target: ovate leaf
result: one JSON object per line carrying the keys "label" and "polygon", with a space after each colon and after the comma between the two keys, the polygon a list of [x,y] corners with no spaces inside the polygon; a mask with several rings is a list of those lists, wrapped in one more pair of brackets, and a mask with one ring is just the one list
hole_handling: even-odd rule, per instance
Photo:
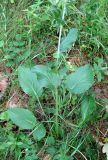
{"label": "ovate leaf", "polygon": [[64,41],[61,42],[60,50],[61,52],[65,52],[71,48],[73,43],[75,43],[75,42],[77,38],[77,34],[78,30],[76,28],[72,28],[69,32],[66,38],[62,40]]}
{"label": "ovate leaf", "polygon": [[88,64],[86,65],[81,67],[74,73],[70,74],[67,78],[65,82],[66,87],[71,93],[80,94],[85,92],[86,91],[93,85],[94,81],[94,75],[92,69],[92,67]]}
{"label": "ovate leaf", "polygon": [[83,121],[87,119],[96,109],[96,105],[94,97],[90,96],[86,96],[83,100],[81,106],[81,112]]}
{"label": "ovate leaf", "polygon": [[18,126],[23,129],[33,129],[35,127],[36,123],[36,119],[34,115],[29,110],[21,108],[14,108],[7,110],[7,112],[9,116],[9,117],[12,121],[12,122]]}
{"label": "ovate leaf", "polygon": [[44,138],[46,134],[46,130],[44,126],[42,125],[44,124],[39,123],[36,127],[33,133],[34,140],[35,139],[39,141],[43,138]]}
{"label": "ovate leaf", "polygon": [[31,68],[23,65],[22,67],[21,65],[18,69],[18,76],[20,84],[22,88],[25,93],[31,96],[38,96],[36,95],[40,96],[42,93],[43,83],[39,83],[39,81],[38,81],[36,73],[33,72]]}

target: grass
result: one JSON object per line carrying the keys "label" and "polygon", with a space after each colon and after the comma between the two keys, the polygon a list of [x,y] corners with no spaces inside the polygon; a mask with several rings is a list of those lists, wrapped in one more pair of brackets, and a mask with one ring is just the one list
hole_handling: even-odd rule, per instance
{"label": "grass", "polygon": [[[102,160],[106,159],[106,155],[102,153],[102,147],[99,143],[107,143],[107,122],[108,115],[105,108],[107,103],[108,96],[107,95],[107,85],[108,81],[107,79],[108,71],[107,62],[108,58],[107,54],[108,50],[107,46],[108,38],[107,26],[108,6],[106,0],[95,2],[94,0],[86,1],[73,1],[60,0],[57,4],[51,0],[40,0],[36,1],[22,0],[19,1],[13,0],[0,1],[0,59],[1,67],[0,71],[5,73],[9,78],[11,83],[8,96],[6,97],[5,102],[1,103],[0,130],[1,133],[0,138],[0,159],[12,159],[18,160],[22,159],[29,160],[72,160],[84,159],[87,160]],[[95,76],[95,85],[83,94],[74,94],[67,91],[63,83],[61,86],[53,88],[51,85],[45,89],[41,96],[38,96],[34,89],[35,96],[29,96],[23,92],[20,86],[18,76],[18,68],[24,64],[32,66],[39,64],[42,64],[51,67],[52,71],[51,76],[53,84],[57,84],[60,82],[54,76],[59,72],[62,67],[65,67],[61,71],[61,76],[64,76],[63,80],[67,77],[67,73],[74,72],[79,66],[90,63],[93,69]],[[36,128],[33,130],[23,130],[18,127],[4,114],[6,110],[6,101],[10,99],[14,90],[18,93],[18,102],[21,106],[23,108],[29,109],[34,115],[38,121],[39,124],[44,125],[46,134],[39,140],[33,138],[32,133],[34,133]],[[61,42],[71,28],[78,28],[78,38],[74,45],[65,53],[61,54],[60,49]],[[82,102],[84,97],[93,98],[96,100],[90,100],[89,108],[94,105],[94,101],[96,105],[96,110],[92,111],[88,109],[87,111],[86,120],[82,121],[82,116],[86,113],[86,109],[82,110]],[[43,133],[41,128],[38,136]],[[25,74],[26,70],[22,73]]]}

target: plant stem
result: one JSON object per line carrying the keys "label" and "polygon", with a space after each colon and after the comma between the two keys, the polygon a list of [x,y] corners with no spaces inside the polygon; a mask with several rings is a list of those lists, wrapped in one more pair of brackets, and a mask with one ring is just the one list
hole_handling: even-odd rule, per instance
{"label": "plant stem", "polygon": [[[60,56],[60,49],[61,39],[63,27],[62,23],[60,26],[59,33],[58,47],[57,52],[57,62],[59,60]],[[62,17],[62,21],[64,21],[64,19],[66,11],[66,6],[67,0],[64,0],[64,5]]]}
{"label": "plant stem", "polygon": [[[55,95],[56,93],[55,97],[56,103],[56,110],[55,117],[56,131],[57,136],[58,136],[59,124],[58,118],[59,114],[59,106],[58,99],[59,101],[58,96],[58,89],[57,87],[55,93],[56,91]],[[57,51],[57,62],[59,62],[60,55],[60,51],[61,39],[62,35],[63,25],[62,24],[60,25],[59,34],[58,46]],[[64,0],[63,6],[64,4],[62,16],[62,21],[64,21],[66,10],[66,6],[67,0]],[[59,66],[59,63],[58,64]]]}
{"label": "plant stem", "polygon": [[58,89],[56,89],[56,108],[55,119],[56,129],[56,133],[58,137],[59,122],[58,121],[59,110],[58,99]]}

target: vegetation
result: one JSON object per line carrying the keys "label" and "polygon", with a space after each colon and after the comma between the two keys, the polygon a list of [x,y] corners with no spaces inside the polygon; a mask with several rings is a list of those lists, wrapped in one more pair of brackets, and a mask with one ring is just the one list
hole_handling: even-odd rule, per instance
{"label": "vegetation", "polygon": [[[108,77],[108,65],[107,67],[108,59],[108,5],[107,0],[100,0],[96,1],[92,0],[87,1],[81,0],[18,0],[0,0],[0,79],[0,133],[0,159],[19,160],[100,160],[104,160],[108,159],[108,131],[107,127],[108,111]],[[2,78],[1,74],[5,75]]]}

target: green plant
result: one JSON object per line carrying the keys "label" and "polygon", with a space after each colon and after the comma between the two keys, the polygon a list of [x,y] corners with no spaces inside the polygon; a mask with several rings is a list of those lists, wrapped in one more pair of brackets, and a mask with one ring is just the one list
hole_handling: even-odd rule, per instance
{"label": "green plant", "polygon": [[105,75],[108,75],[108,72],[107,68],[108,70],[107,63],[101,58],[97,58],[99,57],[95,58],[94,65],[94,71],[97,77],[99,83],[100,82],[103,80]]}
{"label": "green plant", "polygon": [[[0,2],[0,21],[1,25],[0,30],[0,57],[1,67],[0,72],[4,71],[10,75],[12,83],[10,90],[9,101],[11,101],[13,90],[18,90],[19,98],[18,103],[21,102],[21,106],[27,108],[17,108],[7,109],[5,113],[4,110],[6,109],[1,109],[0,120],[0,159],[24,159],[28,160],[32,159],[37,160],[42,160],[46,159],[55,160],[86,159],[90,160],[101,159],[105,159],[101,152],[101,147],[98,146],[97,141],[100,145],[100,139],[104,139],[106,134],[104,131],[106,128],[106,122],[108,115],[105,111],[105,108],[107,101],[98,100],[97,96],[94,92],[95,88],[101,93],[100,90],[104,91],[105,83],[107,83],[107,49],[108,34],[107,33],[107,12],[108,6],[106,0],[96,2],[92,0],[83,2],[84,1],[52,0],[44,1],[46,0],[25,0],[21,1],[13,0],[5,0]],[[2,106],[2,108],[5,106],[5,101]]]}
{"label": "green plant", "polygon": [[[43,65],[38,65],[31,68],[30,67],[20,66],[18,72],[19,70],[19,80],[22,88],[25,92],[31,96],[35,96],[38,101],[41,108],[40,100],[39,102],[39,97],[42,95],[44,87],[45,88],[47,88],[51,90],[55,100],[56,108],[56,124],[58,127],[58,118],[59,106],[58,102],[61,95],[59,95],[60,86],[62,86],[62,88],[61,89],[66,92],[65,90],[69,90],[71,92],[69,93],[77,94],[81,94],[85,92],[92,86],[94,82],[93,77],[93,72],[90,65],[86,65],[82,67],[79,68],[76,72],[69,75],[62,75],[62,73],[60,73],[60,70],[58,71],[55,70]],[[81,75],[81,76],[79,79],[78,76]],[[61,92],[62,94],[62,91]]]}
{"label": "green plant", "polygon": [[27,43],[26,40],[23,40],[23,35],[19,34],[17,34],[14,41],[13,42],[11,41],[8,46],[8,48],[6,48],[5,47],[4,52],[6,52],[5,56],[4,57],[4,61],[6,61],[6,66],[13,67],[16,65],[17,65],[28,58],[29,57],[31,53],[27,46],[28,41]]}
{"label": "green plant", "polygon": [[[35,97],[40,107],[44,114],[45,118],[45,120],[49,120],[43,108],[40,99],[46,88],[46,90],[52,93],[52,96],[54,100],[55,110],[52,118],[53,122],[52,126],[53,130],[53,131],[57,136],[57,137],[61,136],[62,132],[64,136],[64,131],[61,126],[60,128],[61,119],[60,119],[62,111],[62,106],[63,100],[61,100],[61,97],[66,96],[67,93],[71,95],[71,96],[75,94],[81,95],[82,94],[86,96],[87,91],[91,88],[94,83],[94,77],[92,67],[88,64],[78,68],[74,73],[69,73],[69,71],[64,64],[64,61],[62,64],[61,61],[63,58],[65,53],[70,49],[73,43],[75,43],[77,36],[77,29],[71,29],[65,38],[62,40],[61,34],[62,34],[63,27],[61,24],[59,33],[58,47],[57,52],[53,56],[57,59],[56,60],[53,66],[47,65],[40,65],[32,66],[25,64],[27,65],[21,65],[18,69],[18,75],[20,84],[24,92],[30,96]],[[82,103],[82,117],[83,121],[86,121],[87,116],[89,116],[96,110],[95,101],[92,97],[86,97],[86,98]],[[63,12],[63,21],[64,19],[66,3],[65,1]],[[84,108],[85,110],[86,105],[88,105],[87,111],[85,114]],[[79,125],[81,126],[78,126],[82,128],[82,124]],[[64,73],[61,71],[65,71]],[[42,132],[42,130],[39,131]],[[62,153],[59,154],[62,155]]]}
{"label": "green plant", "polygon": [[40,140],[45,136],[46,132],[45,128],[44,128],[43,124],[38,123],[36,120],[35,116],[28,110],[19,108],[14,108],[16,109],[11,109],[7,111],[9,116],[9,119],[10,117],[12,121],[21,128],[24,129],[30,129],[28,130],[32,129],[33,130],[32,132],[35,139]]}
{"label": "green plant", "polygon": [[[42,140],[45,136],[46,134],[46,130],[42,123],[37,122],[35,117],[34,116],[29,110],[20,108],[13,108],[15,109],[10,109],[7,111],[3,113],[2,113],[0,118],[2,121],[6,121],[7,119],[6,130],[4,127],[5,135],[5,141],[0,143],[0,149],[1,151],[5,151],[7,152],[5,156],[5,159],[8,155],[11,156],[15,155],[15,159],[20,159],[24,153],[25,155],[25,159],[29,159],[31,157],[34,159],[36,159],[36,156],[37,152],[36,147],[37,147],[32,140],[31,135],[34,139],[34,141],[38,141]],[[12,131],[14,125],[8,120],[11,119],[13,123],[17,125],[21,129],[20,132],[14,134]],[[27,129],[29,131],[29,135],[26,134],[26,132],[25,133],[21,131],[22,129],[26,131]],[[38,155],[37,158],[38,160]]]}

